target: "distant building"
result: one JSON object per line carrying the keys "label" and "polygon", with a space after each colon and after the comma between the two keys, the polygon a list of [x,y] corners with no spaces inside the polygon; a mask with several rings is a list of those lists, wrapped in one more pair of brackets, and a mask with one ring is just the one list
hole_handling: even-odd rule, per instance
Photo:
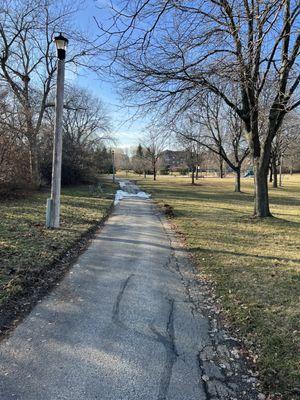
{"label": "distant building", "polygon": [[187,161],[187,152],[183,150],[180,151],[166,150],[160,155],[159,161],[160,165],[160,169],[162,169],[172,171],[176,171],[180,169],[187,168],[188,168]]}

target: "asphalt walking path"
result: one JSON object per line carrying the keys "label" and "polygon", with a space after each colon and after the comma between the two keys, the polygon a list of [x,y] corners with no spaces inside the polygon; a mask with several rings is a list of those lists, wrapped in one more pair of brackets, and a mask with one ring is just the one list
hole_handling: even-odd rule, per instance
{"label": "asphalt walking path", "polygon": [[186,254],[173,243],[165,224],[151,201],[137,198],[125,198],[118,204],[102,230],[98,233],[85,253],[81,255],[72,269],[54,291],[43,299],[9,337],[0,343],[0,400],[7,400],[109,400],[166,400],[256,399],[254,393],[246,378],[241,379],[240,362],[234,366],[230,347],[233,339],[213,327],[211,317],[202,312],[198,302],[206,303],[203,297],[193,297],[199,287],[193,285],[193,270],[186,261]]}

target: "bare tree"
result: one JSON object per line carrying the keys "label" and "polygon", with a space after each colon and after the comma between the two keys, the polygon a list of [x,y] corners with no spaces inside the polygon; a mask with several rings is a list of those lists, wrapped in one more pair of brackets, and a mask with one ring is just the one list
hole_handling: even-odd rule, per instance
{"label": "bare tree", "polygon": [[141,174],[143,173],[145,180],[146,178],[147,172],[150,168],[149,165],[149,161],[146,156],[147,152],[146,153],[146,149],[143,148],[141,144],[139,144],[135,150],[135,154],[133,155],[131,159],[133,170],[137,173]]}
{"label": "bare tree", "polygon": [[128,148],[122,149],[124,148],[117,148],[115,151],[115,164],[116,170],[125,170],[126,172],[126,176],[127,176],[129,171],[131,168],[131,163],[129,150]]}
{"label": "bare tree", "polygon": [[[243,122],[243,127],[248,141],[255,174],[255,192],[254,215],[260,217],[270,217],[267,177],[273,140],[281,126],[285,115],[300,105],[300,100],[297,96],[300,79],[299,70],[299,55],[300,43],[299,22],[300,6],[298,1],[283,0],[262,2],[258,0],[237,2],[233,0],[176,1],[148,0],[136,1],[125,1],[114,2],[113,14],[114,22],[110,28],[101,27],[110,47],[114,46],[114,59],[117,63],[116,71],[124,83],[125,96],[136,99],[136,105],[150,108],[159,105],[160,109],[173,107],[182,108],[182,94],[186,103],[192,103],[205,88],[221,98]],[[273,85],[273,96],[268,108],[267,117],[267,129],[263,133],[259,131],[260,111],[260,103],[266,87]],[[225,88],[228,81],[238,87],[238,96]]]}
{"label": "bare tree", "polygon": [[[295,170],[295,167],[299,172],[300,168],[300,136],[298,132],[297,132],[287,149],[282,160],[284,170],[288,169],[290,174],[292,175]],[[296,130],[299,130],[299,126],[298,124],[298,129]]]}
{"label": "bare tree", "polygon": [[[65,99],[65,107],[63,119],[63,142],[62,165],[62,181],[67,184],[72,183],[76,183],[76,179],[82,181],[88,181],[95,169],[94,166],[95,152],[103,155],[108,158],[110,156],[103,151],[103,146],[113,143],[113,137],[111,129],[111,123],[109,115],[101,100],[85,89],[73,85],[66,88]],[[48,181],[51,177],[52,155],[51,148],[52,150],[53,128],[55,119],[55,115],[53,107],[47,108],[41,132],[42,140],[40,146],[44,154],[42,163],[44,176]],[[44,129],[47,125],[48,129]],[[68,180],[68,172],[70,176]]]}
{"label": "bare tree", "polygon": [[111,141],[113,139],[111,131],[112,130],[111,123],[108,113],[100,99],[93,96],[90,92],[85,89],[74,86],[69,86],[66,91],[65,110],[63,121],[63,135],[73,142],[80,146],[84,147],[88,144],[90,146],[94,146],[100,143]]}
{"label": "bare tree", "polygon": [[197,179],[197,173],[199,161],[199,144],[195,142],[188,139],[184,138],[181,137],[179,142],[183,145],[185,153],[185,160],[188,167],[191,173],[191,184],[195,186],[195,179]]}
{"label": "bare tree", "polygon": [[1,98],[0,103],[0,183],[6,187],[14,187],[20,185],[24,185],[28,180],[28,169],[25,161],[28,160],[28,152],[24,149],[22,137],[20,129],[20,124],[18,110],[15,105],[11,100],[8,91],[3,89],[0,93]]}
{"label": "bare tree", "polygon": [[74,45],[69,49],[68,64],[79,62],[79,58],[88,53],[88,43],[84,39],[79,38],[80,34],[75,34],[71,23],[77,7],[65,1],[61,2],[48,0],[17,1],[3,0],[0,9],[0,45],[1,49],[0,62],[0,82],[10,90],[12,100],[18,104],[18,111],[25,143],[28,147],[30,156],[30,169],[31,181],[34,186],[39,186],[40,182],[38,136],[41,129],[49,95],[52,89],[56,68],[56,61],[55,50],[52,42],[54,34],[60,31],[63,26]]}
{"label": "bare tree", "polygon": [[295,145],[299,140],[299,116],[295,112],[289,114],[278,132],[272,144],[271,158],[270,167],[270,182],[272,182],[272,186],[277,189],[278,185],[278,168],[280,173],[279,182],[279,186],[282,186],[282,179],[281,175],[283,161],[286,156],[290,154],[296,146]]}
{"label": "bare tree", "polygon": [[145,153],[145,158],[149,160],[153,173],[153,178],[155,181],[157,177],[158,165],[160,157],[164,149],[165,143],[165,135],[162,135],[161,132],[157,131],[150,131],[145,135],[144,140],[144,146],[146,150]]}
{"label": "bare tree", "polygon": [[232,169],[236,176],[235,185],[235,192],[241,192],[241,170],[243,162],[249,154],[249,147],[243,135],[243,129],[241,121],[235,113],[217,96],[211,93],[202,96],[201,102],[196,103],[186,111],[180,113],[177,117],[172,119],[173,125],[170,121],[165,125],[170,127],[178,135],[207,149],[211,152],[216,155],[219,163],[220,177],[224,177],[224,162]]}

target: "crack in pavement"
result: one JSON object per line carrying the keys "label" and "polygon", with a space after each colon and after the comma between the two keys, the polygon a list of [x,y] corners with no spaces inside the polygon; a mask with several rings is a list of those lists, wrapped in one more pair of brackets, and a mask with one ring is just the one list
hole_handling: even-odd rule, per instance
{"label": "crack in pavement", "polygon": [[117,298],[113,307],[112,320],[118,327],[130,332],[147,340],[157,342],[156,338],[139,331],[130,327],[129,327],[121,320],[120,315],[120,307],[123,297],[124,293],[128,286],[129,282],[133,277],[136,274],[131,274],[121,283],[119,292],[117,296]]}
{"label": "crack in pavement", "polygon": [[142,333],[125,325],[120,316],[120,305],[125,291],[130,281],[134,274],[130,274],[122,283],[113,308],[113,314],[112,319],[115,324],[124,329],[132,332],[144,338],[161,344],[164,346],[166,355],[164,367],[162,372],[157,400],[166,400],[171,379],[173,366],[179,356],[176,348],[175,341],[174,314],[174,299],[167,299],[169,306],[168,320],[167,322],[165,334],[160,333],[154,326],[150,326],[151,331],[154,333],[155,337]]}
{"label": "crack in pavement", "polygon": [[[135,274],[132,274],[126,278],[121,284],[119,292],[115,303],[113,307],[112,320],[114,323],[125,330],[127,330],[151,341],[158,342],[162,343],[162,341],[157,338],[158,334],[162,336],[156,329],[155,327],[148,325],[151,331],[155,330],[156,337],[151,336],[132,328],[127,326],[120,318],[120,307],[124,293],[131,279]],[[172,323],[169,318],[167,325],[167,331],[170,324],[171,324],[171,332],[174,337],[174,332],[173,315],[172,316]],[[168,303],[172,300],[167,299]],[[173,304],[171,308],[173,309]],[[173,298],[172,301],[174,303]]]}
{"label": "crack in pavement", "polygon": [[[176,255],[176,250],[172,244],[172,240],[169,233],[166,229],[164,224],[159,214],[155,214],[160,222],[165,233],[169,243],[170,253],[168,259],[164,265],[164,267],[168,269],[170,272],[179,274],[181,282],[184,288],[189,302],[192,315],[195,319],[195,311],[198,309],[193,298],[191,294],[190,286],[190,282],[186,282],[186,280],[180,268],[180,264]],[[176,265],[174,269],[173,270],[172,265]]]}
{"label": "crack in pavement", "polygon": [[120,289],[116,299],[116,301],[113,307],[113,309],[112,318],[113,322],[122,327],[127,328],[121,320],[120,317],[120,304],[125,291],[129,283],[129,282],[134,275],[135,274],[130,274],[121,284]]}
{"label": "crack in pavement", "polygon": [[166,328],[166,334],[164,335],[157,331],[157,330],[153,325],[151,328],[152,332],[156,335],[157,341],[163,344],[166,353],[165,364],[162,372],[157,400],[166,400],[170,384],[172,373],[173,366],[179,356],[176,348],[175,341],[174,316],[174,299],[167,299],[170,305],[170,308],[168,320]]}

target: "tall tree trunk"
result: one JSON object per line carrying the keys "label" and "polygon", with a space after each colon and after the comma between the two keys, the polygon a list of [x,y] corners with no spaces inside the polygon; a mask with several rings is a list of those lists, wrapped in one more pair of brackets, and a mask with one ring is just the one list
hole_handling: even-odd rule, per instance
{"label": "tall tree trunk", "polygon": [[199,166],[197,163],[196,168],[196,176],[195,177],[197,181],[199,178]]}
{"label": "tall tree trunk", "polygon": [[241,192],[241,172],[240,167],[237,167],[236,171],[235,169],[235,192]]}
{"label": "tall tree trunk", "polygon": [[273,172],[272,165],[270,165],[269,170],[269,181],[270,183],[273,182]]}
{"label": "tall tree trunk", "polygon": [[157,174],[156,169],[156,165],[154,162],[153,167],[153,178],[155,182],[156,180],[156,176]]}
{"label": "tall tree trunk", "polygon": [[273,188],[278,188],[278,176],[277,171],[276,158],[274,157],[272,157],[272,163],[273,179]]}
{"label": "tall tree trunk", "polygon": [[270,163],[265,163],[267,167],[262,163],[260,159],[254,159],[253,165],[254,167],[254,185],[255,189],[254,196],[254,216],[263,218],[271,216],[269,207],[268,186],[268,164]]}
{"label": "tall tree trunk", "polygon": [[219,157],[219,174],[220,178],[224,178],[224,172],[223,165],[223,161],[222,157]]}
{"label": "tall tree trunk", "polygon": [[249,137],[251,138],[249,145],[253,161],[254,183],[254,209],[253,216],[263,218],[272,216],[269,207],[268,184],[268,171],[271,159],[272,141],[272,135],[269,134],[264,143],[260,143],[257,110],[253,109],[251,115],[252,122],[247,125],[246,123],[246,128],[249,133]]}
{"label": "tall tree trunk", "polygon": [[39,188],[41,184],[41,179],[40,175],[39,162],[38,148],[36,138],[31,138],[29,141],[29,155],[30,171],[31,185],[35,188]]}
{"label": "tall tree trunk", "polygon": [[283,158],[281,154],[280,158],[279,171],[279,186],[282,187],[282,172]]}
{"label": "tall tree trunk", "polygon": [[146,170],[144,170],[144,179],[146,179]]}
{"label": "tall tree trunk", "polygon": [[192,185],[195,185],[195,166],[192,166]]}

